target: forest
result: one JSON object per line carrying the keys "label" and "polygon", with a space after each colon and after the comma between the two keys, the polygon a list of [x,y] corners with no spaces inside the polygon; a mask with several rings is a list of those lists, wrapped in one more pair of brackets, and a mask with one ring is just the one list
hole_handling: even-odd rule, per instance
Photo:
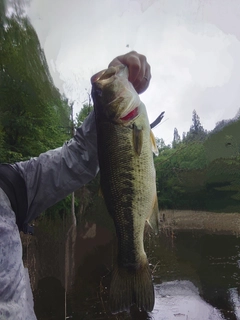
{"label": "forest", "polygon": [[15,15],[8,17],[3,14],[4,10],[2,1],[2,9],[0,23],[0,129],[0,162],[11,162],[23,160],[39,155],[40,153],[52,148],[58,147],[70,135],[70,110],[66,98],[62,96],[54,85],[49,71],[44,53],[41,47],[36,33],[30,22],[26,17],[22,17]]}
{"label": "forest", "polygon": [[[71,137],[73,126],[80,125],[92,108],[91,104],[85,104],[73,122],[71,111],[72,102],[62,95],[55,86],[49,71],[45,55],[35,31],[29,20],[20,14],[6,15],[5,1],[1,0],[0,5],[0,163],[9,163],[25,160],[38,155],[47,150],[61,146],[65,141]],[[232,120],[223,120],[216,124],[215,128],[208,132],[202,125],[197,112],[193,109],[192,118],[192,124],[188,131],[180,137],[177,128],[174,129],[172,144],[167,146],[161,137],[156,139],[159,150],[159,156],[154,158],[156,169],[156,179],[159,205],[160,209],[181,209],[200,210],[220,212],[239,212],[240,188],[240,112]],[[91,203],[97,197],[99,176],[87,187],[91,195]],[[58,204],[53,211],[60,210],[68,211],[67,207],[68,199]],[[76,199],[77,207],[86,200]]]}
{"label": "forest", "polygon": [[240,127],[240,118],[238,114],[232,119],[227,121],[223,120],[216,124],[215,128],[208,133],[201,124],[200,119],[194,109],[192,116],[192,125],[187,133],[185,133],[181,140],[176,127],[174,131],[172,146],[166,146],[162,140],[158,138],[158,143],[160,154],[155,160],[159,206],[163,209],[178,209],[199,210],[221,212],[239,212],[240,188],[240,137],[239,133]]}

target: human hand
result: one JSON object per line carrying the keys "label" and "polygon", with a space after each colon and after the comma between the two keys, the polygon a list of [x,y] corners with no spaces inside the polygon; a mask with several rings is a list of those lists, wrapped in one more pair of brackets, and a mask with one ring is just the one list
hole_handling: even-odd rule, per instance
{"label": "human hand", "polygon": [[110,62],[109,67],[112,66],[116,66],[120,64],[126,65],[128,68],[129,72],[129,76],[128,80],[131,82],[135,89],[139,94],[144,92],[148,87],[150,82],[151,76],[151,70],[150,65],[149,65],[145,56],[137,53],[136,51],[132,51],[128,53],[117,57]]}

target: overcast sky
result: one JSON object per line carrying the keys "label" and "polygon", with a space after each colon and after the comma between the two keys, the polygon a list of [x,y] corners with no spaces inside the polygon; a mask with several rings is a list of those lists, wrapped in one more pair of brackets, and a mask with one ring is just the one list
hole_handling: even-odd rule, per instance
{"label": "overcast sky", "polygon": [[45,52],[52,76],[57,87],[75,102],[75,113],[79,111],[91,88],[89,80],[93,74],[107,67],[108,63],[116,56],[134,50],[147,56],[152,72],[152,79],[149,89],[140,97],[147,107],[150,123],[158,116],[161,111],[165,111],[164,121],[154,131],[155,136],[164,139],[167,144],[172,141],[174,126],[182,136],[182,131],[188,131],[191,124],[192,110],[196,110],[205,129],[212,130],[217,121],[234,117],[240,106],[240,0],[234,0],[87,0],[32,0],[28,13],[29,17],[39,36],[40,41]]}

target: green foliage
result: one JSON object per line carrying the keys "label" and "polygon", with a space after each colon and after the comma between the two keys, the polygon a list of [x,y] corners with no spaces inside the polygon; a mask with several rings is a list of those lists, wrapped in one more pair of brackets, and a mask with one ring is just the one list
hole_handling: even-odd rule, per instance
{"label": "green foliage", "polygon": [[[199,142],[194,142],[192,143],[183,143],[179,144],[173,149],[167,149],[163,150],[157,158],[155,158],[155,162],[157,181],[158,196],[159,202],[159,207],[163,209],[166,208],[177,208],[183,205],[182,201],[185,196],[189,190],[189,183],[191,183],[191,179],[187,176],[189,172],[194,169],[199,170],[206,167],[206,158],[203,145]],[[194,180],[196,182],[196,176]],[[192,193],[192,187],[191,190]]]}
{"label": "green foliage", "polygon": [[240,120],[233,122],[226,126],[221,129],[220,131],[210,134],[204,143],[208,160],[209,162],[222,157],[227,158],[234,158],[239,156],[240,152]]}
{"label": "green foliage", "polygon": [[203,127],[201,124],[200,119],[201,118],[197,115],[196,110],[193,110],[192,119],[192,124],[190,128],[189,132],[183,134],[183,142],[188,142],[199,141],[203,141],[205,140],[207,136],[207,132]]}
{"label": "green foliage", "polygon": [[[159,206],[161,209],[176,209],[203,210],[221,212],[240,212],[239,199],[240,201],[240,141],[239,137],[240,127],[240,121],[235,121],[225,127],[219,132],[209,135],[205,141],[193,141],[185,140],[171,149],[162,149],[159,156],[155,160]],[[161,145],[164,146],[164,141],[161,141]]]}
{"label": "green foliage", "polygon": [[174,148],[178,147],[177,146],[181,141],[180,135],[179,134],[177,128],[174,128],[174,136],[172,144],[173,149]]}
{"label": "green foliage", "polygon": [[77,127],[81,126],[86,117],[90,114],[93,109],[93,105],[91,103],[89,104],[84,104],[82,108],[78,114],[76,115],[75,126]]}
{"label": "green foliage", "polygon": [[4,0],[0,0],[0,28],[3,28],[3,24],[5,20],[6,6],[6,1]]}
{"label": "green foliage", "polygon": [[40,46],[39,40],[35,31],[27,18],[22,18],[14,15],[10,18],[5,17],[6,25],[1,31],[0,69],[0,94],[1,98],[0,103],[0,146],[6,151],[0,155],[0,162],[13,162],[19,160],[26,159],[32,156],[36,156],[49,149],[54,148],[62,144],[67,137],[67,131],[66,127],[69,126],[69,107],[60,94],[54,85],[50,75],[44,53]]}
{"label": "green foliage", "polygon": [[[57,203],[53,206],[46,210],[43,215],[44,216],[48,217],[50,219],[56,219],[54,218],[61,216],[59,217],[64,218],[66,215],[71,214],[72,199],[72,195],[70,194],[65,198]],[[76,208],[79,204],[79,201],[75,196],[74,200],[74,204]]]}
{"label": "green foliage", "polygon": [[190,132],[193,133],[197,134],[204,131],[202,124],[201,126],[200,118],[197,114],[196,110],[193,110],[192,119],[193,124],[192,125],[190,128]]}
{"label": "green foliage", "polygon": [[162,153],[162,155],[164,151],[167,150],[171,149],[171,146],[170,145],[166,145],[163,139],[161,138],[157,138],[157,137],[155,138],[157,147],[159,151],[159,153]]}
{"label": "green foliage", "polygon": [[[69,138],[70,118],[70,110],[67,99],[61,96],[58,90],[54,85],[51,77],[49,71],[44,53],[40,45],[36,32],[27,18],[23,17],[24,8],[23,7],[25,0],[13,1],[15,12],[10,18],[5,15],[6,6],[4,1],[0,0],[0,108],[0,162],[12,163],[18,161],[25,160],[48,150],[61,146],[66,139]],[[57,211],[61,216],[65,213],[70,213],[69,196],[48,210],[46,214],[54,215]]]}

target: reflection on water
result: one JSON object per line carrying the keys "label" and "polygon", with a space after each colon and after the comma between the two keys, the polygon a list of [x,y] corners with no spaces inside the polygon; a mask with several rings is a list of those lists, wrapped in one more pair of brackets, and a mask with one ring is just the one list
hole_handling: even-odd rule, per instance
{"label": "reflection on water", "polygon": [[[147,236],[145,245],[153,272],[156,295],[155,308],[151,314],[141,313],[133,308],[130,315],[126,313],[111,315],[108,309],[108,289],[111,277],[111,272],[116,249],[116,242],[110,231],[94,224],[86,224],[84,228],[78,229],[75,259],[77,270],[72,291],[68,293],[66,303],[68,319],[116,319],[120,320],[127,319],[154,319],[158,320],[179,319],[240,319],[240,275],[239,271],[240,261],[240,239],[235,235],[218,229],[216,234],[207,229],[197,230],[178,230],[175,222],[175,229],[164,229],[159,237]],[[61,243],[57,235],[47,237],[47,232],[43,227],[38,234],[38,242],[35,248],[41,258],[39,263],[38,280],[34,292],[36,314],[39,320],[53,320],[64,319],[65,300],[64,281],[64,262],[61,251]],[[50,270],[51,266],[59,264],[58,267]],[[62,234],[62,228],[58,234]],[[43,248],[41,242],[45,243]],[[52,231],[52,226],[48,229]],[[64,240],[62,244],[64,248]]]}
{"label": "reflection on water", "polygon": [[[156,269],[155,280],[156,283],[176,280],[190,280],[198,289],[201,297],[207,302],[220,310],[226,319],[237,319],[234,315],[234,308],[230,294],[231,288],[238,288],[240,283],[239,265],[238,264],[240,257],[239,240],[236,236],[224,235],[209,235],[199,231],[189,232],[180,231],[174,234],[174,238],[171,245],[166,244],[165,251],[158,250],[159,248],[154,239],[155,247],[152,254],[159,260],[159,264]],[[160,238],[160,242],[167,243],[168,240]]]}
{"label": "reflection on water", "polygon": [[154,309],[152,313],[154,319],[206,319],[219,320],[223,318],[218,310],[207,303],[200,297],[198,289],[189,281],[181,280],[183,281],[178,281],[164,282],[160,285],[155,285],[156,295],[156,301]]}

